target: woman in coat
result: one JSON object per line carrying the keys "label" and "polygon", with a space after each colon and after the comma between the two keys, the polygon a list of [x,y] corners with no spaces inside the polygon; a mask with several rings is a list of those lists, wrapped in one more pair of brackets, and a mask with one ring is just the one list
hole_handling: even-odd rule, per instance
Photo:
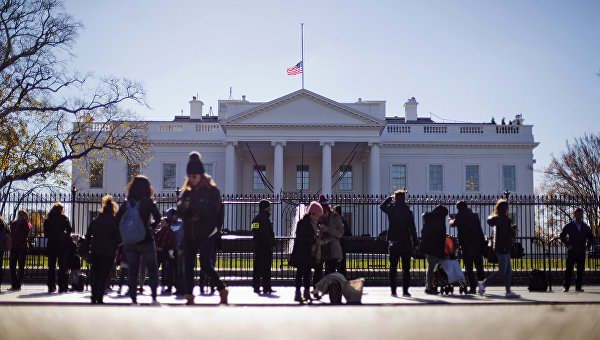
{"label": "woman in coat", "polygon": [[432,283],[433,277],[433,271],[437,263],[440,259],[445,257],[446,225],[446,217],[448,214],[448,209],[442,205],[438,205],[433,211],[424,213],[423,218],[422,242],[420,248],[425,255],[428,263],[426,275],[426,282],[425,293],[430,294],[438,294]]}
{"label": "woman in coat", "polygon": [[[17,220],[11,222],[10,224],[11,246],[9,259],[10,275],[12,284],[10,290],[20,292],[24,276],[24,270],[26,257],[28,246],[28,239],[31,228],[28,214],[26,210],[20,210],[17,215]],[[18,273],[17,270],[17,265],[18,267]]]}
{"label": "woman in coat", "polygon": [[487,283],[500,276],[504,281],[506,292],[505,297],[510,298],[517,298],[521,296],[511,291],[511,278],[512,272],[510,258],[510,253],[513,243],[513,238],[516,233],[516,228],[513,228],[511,219],[508,217],[509,207],[507,200],[501,199],[496,202],[493,214],[488,218],[487,222],[493,229],[493,248],[498,258],[498,270],[488,276],[485,280],[478,283],[479,294],[483,296]]}
{"label": "woman in coat", "polygon": [[92,264],[91,269],[91,304],[102,304],[107,281],[112,270],[115,251],[120,238],[119,231],[114,216],[117,210],[117,206],[111,195],[107,195],[102,198],[102,208],[99,215],[92,221],[88,229],[85,238],[89,240],[91,253],[90,258]]}
{"label": "woman in coat", "polygon": [[68,291],[68,275],[67,271],[69,263],[68,262],[69,243],[71,242],[71,236],[72,228],[69,220],[64,213],[64,206],[59,202],[55,202],[43,223],[44,231],[44,235],[47,239],[48,275],[47,284],[49,293],[53,293],[56,289],[56,265],[57,259],[59,264],[58,277],[59,293],[63,293]]}
{"label": "woman in coat", "polygon": [[[152,227],[155,227],[162,217],[153,199],[154,195],[154,191],[147,177],[139,175],[133,178],[127,185],[127,200],[120,206],[115,218],[115,223],[120,226],[121,219],[128,209],[138,209],[143,224],[146,230],[144,238],[140,241],[134,244],[123,244],[128,262],[130,275],[128,277],[129,294],[132,300],[132,305],[138,305],[137,300],[137,284],[138,278],[136,274],[139,269],[140,257],[143,256],[149,271],[149,282],[152,292],[152,305],[160,305],[156,298],[157,297],[158,275],[157,260],[155,244],[153,237]],[[152,216],[154,220],[151,224],[150,217]]]}
{"label": "woman in coat", "polygon": [[310,300],[310,287],[311,269],[316,263],[320,261],[319,256],[316,251],[318,235],[318,220],[323,214],[323,210],[319,202],[313,201],[303,218],[297,223],[293,249],[289,260],[289,264],[297,268],[295,280],[296,289],[295,296],[295,301],[302,302],[302,296],[299,288],[304,285],[304,299]]}

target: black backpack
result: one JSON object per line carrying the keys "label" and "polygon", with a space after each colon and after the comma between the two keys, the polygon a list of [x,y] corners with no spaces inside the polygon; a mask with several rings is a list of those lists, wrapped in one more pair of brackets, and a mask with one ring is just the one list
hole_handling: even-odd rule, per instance
{"label": "black backpack", "polygon": [[528,286],[529,291],[536,291],[543,292],[547,291],[548,287],[548,282],[546,278],[546,274],[545,272],[538,269],[533,269],[530,274],[529,288]]}

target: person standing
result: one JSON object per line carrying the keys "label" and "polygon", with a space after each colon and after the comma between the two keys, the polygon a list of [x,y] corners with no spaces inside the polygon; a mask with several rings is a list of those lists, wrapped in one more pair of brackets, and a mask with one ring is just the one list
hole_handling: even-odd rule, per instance
{"label": "person standing", "polygon": [[[138,305],[137,300],[137,294],[138,274],[140,261],[140,257],[144,257],[149,273],[149,282],[152,292],[152,305],[161,305],[157,300],[158,272],[156,250],[152,231],[152,227],[156,225],[161,218],[161,215],[153,199],[154,195],[154,191],[147,177],[141,175],[137,175],[127,184],[127,198],[120,207],[115,217],[115,221],[121,230],[121,236],[123,236],[122,218],[129,216],[133,216],[137,209],[145,233],[142,240],[136,243],[130,244],[126,244],[123,238],[123,244],[129,267],[128,284],[128,292],[132,301],[133,306]],[[124,225],[131,221],[124,220]],[[152,215],[154,221],[149,220]]]}
{"label": "person standing", "polygon": [[1,291],[1,285],[3,281],[3,273],[4,253],[10,250],[9,239],[10,231],[7,225],[0,214],[0,293]]}
{"label": "person standing", "polygon": [[345,219],[342,214],[342,209],[339,205],[334,208],[334,210],[340,217],[341,221],[343,225],[344,231],[343,237],[339,239],[342,252],[342,258],[338,265],[338,272],[346,277],[347,273],[346,264],[346,255],[345,238],[353,236],[349,225]]}
{"label": "person standing", "polygon": [[176,245],[175,233],[172,230],[168,223],[168,217],[163,217],[158,227],[154,232],[158,266],[162,266],[161,285],[163,289],[163,293],[171,293],[172,281],[172,277],[168,274],[170,270],[170,259],[174,258],[174,252]]}
{"label": "person standing", "polygon": [[[482,281],[485,279],[482,255],[486,245],[485,238],[478,215],[469,209],[466,202],[461,200],[456,203],[456,207],[458,212],[454,217],[450,219],[449,223],[451,227],[456,227],[458,231],[458,236],[459,242],[463,251],[463,261],[468,280],[470,287],[469,294],[475,294],[478,286],[478,281]],[[476,282],[473,270],[473,264],[475,265],[478,280]]]}
{"label": "person standing", "polygon": [[389,276],[391,291],[393,297],[397,295],[396,289],[397,285],[396,279],[398,262],[400,257],[402,262],[403,278],[403,296],[410,297],[409,291],[410,283],[410,261],[413,250],[417,248],[416,230],[413,213],[405,202],[406,196],[406,191],[402,190],[397,190],[394,195],[389,197],[380,205],[380,209],[388,215],[389,227],[387,237],[389,248],[389,257],[390,261]]}
{"label": "person standing", "polygon": [[68,291],[68,247],[71,240],[70,236],[72,229],[69,219],[64,215],[64,206],[59,202],[55,202],[43,223],[44,235],[47,239],[48,274],[47,283],[49,293],[53,293],[56,289],[56,267],[57,259],[59,264],[58,277],[59,293],[63,293]]}
{"label": "person standing", "polygon": [[512,272],[510,258],[510,253],[513,243],[513,239],[516,234],[516,228],[513,228],[511,220],[508,215],[509,211],[508,201],[504,199],[499,199],[495,205],[493,214],[488,218],[487,222],[493,229],[493,249],[498,258],[498,270],[489,275],[486,279],[478,283],[478,292],[482,297],[489,282],[499,276],[503,279],[506,292],[504,297],[511,298],[519,298],[519,295],[511,291],[511,278]]}
{"label": "person standing", "polygon": [[[289,265],[297,268],[295,279],[295,284],[296,288],[294,301],[303,303],[303,296],[306,301],[311,299],[310,292],[310,286],[311,270],[315,265],[316,262],[320,261],[317,249],[319,247],[318,240],[318,220],[323,214],[323,210],[321,206],[317,201],[311,202],[307,211],[301,220],[297,223],[292,253],[290,254]],[[300,289],[304,285],[304,293],[302,297]]]}
{"label": "person standing", "polygon": [[582,286],[586,252],[591,246],[593,239],[593,235],[590,228],[583,220],[583,210],[579,207],[574,210],[573,215],[574,219],[564,227],[560,235],[560,239],[567,248],[567,255],[565,272],[564,277],[564,292],[568,292],[570,287],[572,275],[575,264],[577,265],[577,273],[575,286],[577,292],[584,292]]}
{"label": "person standing", "polygon": [[[339,239],[344,235],[344,228],[340,217],[336,212],[331,210],[329,204],[322,204],[323,214],[319,220],[319,238],[321,245],[321,262],[325,264],[325,275],[329,274],[337,270],[339,262],[343,256]],[[314,280],[315,285],[322,278],[320,277]],[[322,273],[320,269],[318,273]]]}
{"label": "person standing", "polygon": [[[24,276],[24,270],[26,257],[28,246],[28,237],[31,230],[31,223],[30,225],[28,214],[26,210],[19,210],[17,216],[17,220],[10,222],[11,247],[9,261],[11,281],[12,284],[10,290],[20,292]],[[18,275],[16,270],[18,264]]]}
{"label": "person standing", "polygon": [[182,223],[175,208],[171,208],[166,211],[167,220],[172,231],[174,232],[176,244],[173,257],[169,259],[168,274],[167,278],[169,286],[167,288],[167,293],[171,294],[173,285],[175,287],[177,294],[183,296],[184,287],[183,286],[183,262],[182,258],[183,250],[183,234]]}
{"label": "person standing", "polygon": [[119,229],[115,220],[115,214],[117,211],[117,205],[114,201],[112,196],[108,195],[102,197],[100,214],[91,222],[86,233],[85,238],[89,240],[90,244],[91,274],[91,304],[103,304],[103,298],[108,279],[113,266],[115,252],[120,241]]}
{"label": "person standing", "polygon": [[438,205],[430,212],[423,213],[423,228],[421,233],[422,237],[422,241],[419,249],[426,255],[427,263],[426,282],[425,293],[430,294],[438,294],[437,290],[433,285],[433,274],[435,266],[439,260],[445,258],[446,238],[446,217],[448,214],[448,209],[442,205]]}
{"label": "person standing", "polygon": [[228,290],[211,263],[215,247],[213,236],[219,232],[224,220],[224,208],[219,190],[210,176],[206,174],[199,152],[190,153],[186,169],[187,179],[183,186],[183,192],[177,206],[177,210],[183,219],[184,235],[183,248],[184,252],[185,280],[185,297],[189,305],[194,304],[193,288],[194,284],[194,269],[196,261],[196,254],[200,253],[200,266],[217,285],[220,295],[220,304],[227,304]]}
{"label": "person standing", "polygon": [[272,223],[270,219],[271,203],[264,199],[259,202],[259,212],[254,218],[251,223],[251,227],[253,235],[254,254],[253,275],[252,285],[255,293],[260,294],[260,287],[262,283],[263,294],[271,294],[274,292],[271,286],[271,277],[272,249],[274,237],[274,233]]}

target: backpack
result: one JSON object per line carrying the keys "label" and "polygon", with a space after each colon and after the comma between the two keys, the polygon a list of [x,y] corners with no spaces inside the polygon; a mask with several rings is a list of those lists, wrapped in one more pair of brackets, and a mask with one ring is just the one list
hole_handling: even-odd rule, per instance
{"label": "backpack", "polygon": [[126,201],[126,210],[120,221],[119,228],[122,240],[123,245],[131,245],[136,244],[143,240],[146,236],[146,229],[142,220],[139,210],[140,201],[137,201],[133,207]]}
{"label": "backpack", "polygon": [[546,278],[546,273],[538,269],[533,269],[530,274],[529,288],[528,286],[529,291],[539,291],[543,292],[547,291],[548,287],[548,282]]}

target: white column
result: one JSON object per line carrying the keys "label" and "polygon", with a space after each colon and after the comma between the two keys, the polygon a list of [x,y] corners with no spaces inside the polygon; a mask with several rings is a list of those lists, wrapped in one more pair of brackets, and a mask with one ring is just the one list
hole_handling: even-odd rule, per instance
{"label": "white column", "polygon": [[369,173],[369,190],[371,195],[377,195],[381,193],[380,176],[380,148],[379,143],[368,142],[368,144],[370,147],[370,155],[369,166],[370,170]]}
{"label": "white column", "polygon": [[322,189],[321,193],[330,198],[332,191],[332,183],[331,178],[332,174],[331,161],[331,148],[336,143],[329,141],[323,141],[319,143],[322,147]]}
{"label": "white column", "polygon": [[286,142],[280,141],[274,141],[270,143],[274,148],[274,181],[273,185],[274,191],[274,195],[279,195],[282,193],[284,180],[284,171],[283,152],[283,148],[286,144]]}
{"label": "white column", "polygon": [[225,158],[225,189],[224,194],[236,194],[236,164],[235,147],[238,143],[234,141],[227,141],[225,149],[226,153]]}

